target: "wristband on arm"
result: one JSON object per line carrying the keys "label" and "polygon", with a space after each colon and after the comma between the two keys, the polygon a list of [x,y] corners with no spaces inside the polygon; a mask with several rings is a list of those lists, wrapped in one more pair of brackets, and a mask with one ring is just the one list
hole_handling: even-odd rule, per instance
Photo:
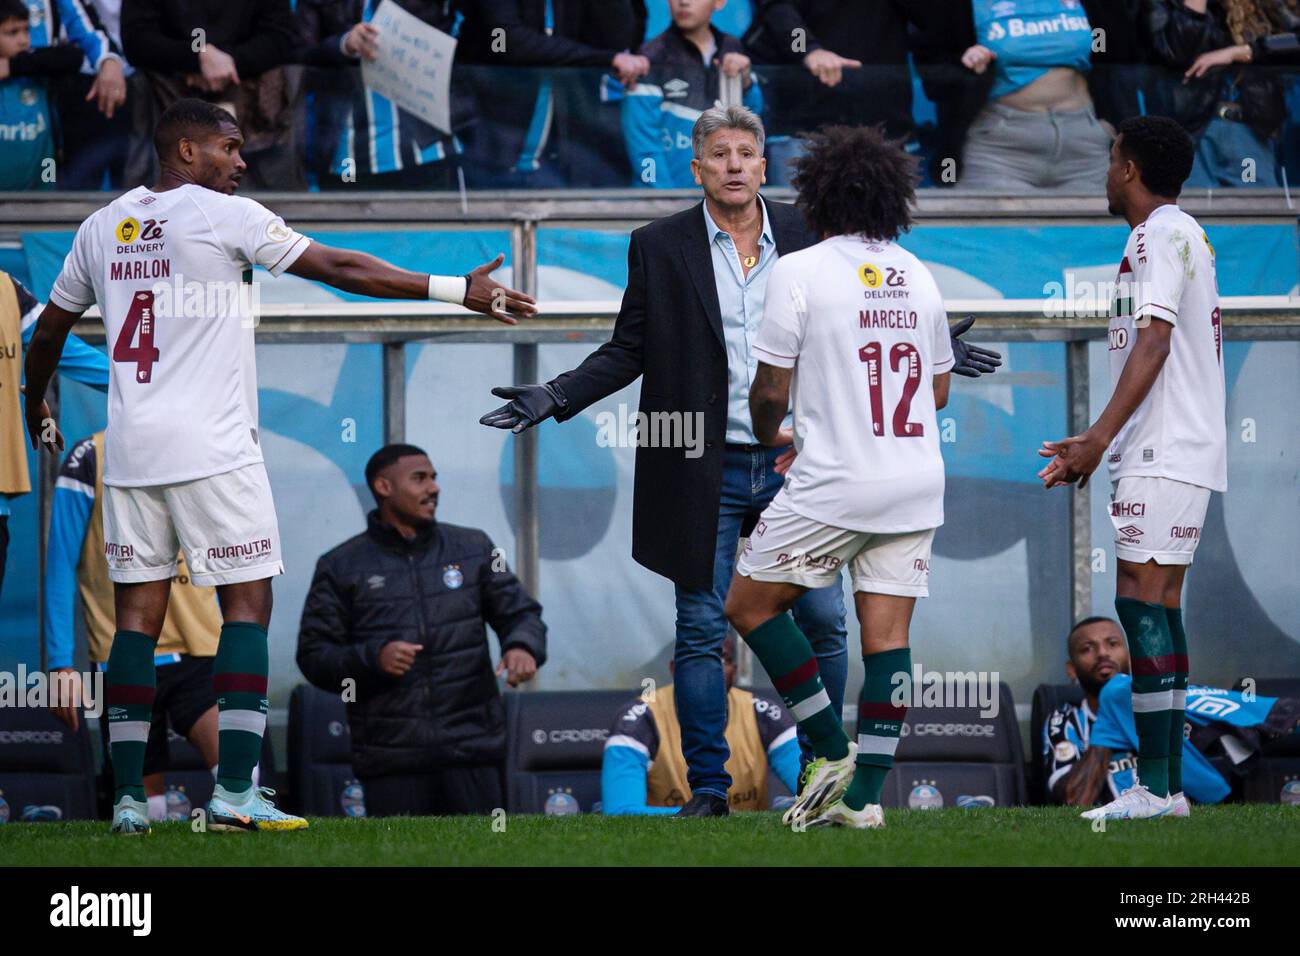
{"label": "wristband on arm", "polygon": [[428,299],[463,305],[467,297],[469,286],[469,275],[447,276],[430,274],[428,284]]}

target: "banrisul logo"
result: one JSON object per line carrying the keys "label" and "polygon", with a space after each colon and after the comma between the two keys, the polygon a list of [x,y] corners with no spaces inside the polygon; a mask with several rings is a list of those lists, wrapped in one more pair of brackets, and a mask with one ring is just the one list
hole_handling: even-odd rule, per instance
{"label": "banrisul logo", "polygon": [[1077,12],[1073,14],[1062,11],[1050,16],[1034,18],[1030,17],[1010,16],[990,24],[987,34],[988,41],[997,41],[1009,37],[1015,39],[1073,32],[1092,32],[1087,16],[1076,7],[1070,6]]}
{"label": "banrisul logo", "polygon": [[83,892],[74,884],[67,893],[56,893],[51,898],[50,924],[54,927],[67,928],[129,928],[134,936],[148,936],[151,931],[151,894],[147,892]]}

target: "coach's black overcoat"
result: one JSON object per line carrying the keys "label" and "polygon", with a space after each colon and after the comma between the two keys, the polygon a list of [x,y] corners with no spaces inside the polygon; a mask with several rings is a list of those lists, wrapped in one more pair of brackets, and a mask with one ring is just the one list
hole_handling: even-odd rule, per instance
{"label": "coach's black overcoat", "polygon": [[[578,367],[556,378],[570,404],[557,419],[563,421],[641,377],[640,411],[704,413],[704,454],[693,459],[681,448],[639,446],[636,455],[633,512],[633,559],[685,587],[711,587],[723,469],[728,393],[728,372],[720,309],[702,203],[634,230],[629,244],[627,285],[611,340],[593,353]],[[788,254],[816,242],[795,206],[764,199],[778,254]]]}

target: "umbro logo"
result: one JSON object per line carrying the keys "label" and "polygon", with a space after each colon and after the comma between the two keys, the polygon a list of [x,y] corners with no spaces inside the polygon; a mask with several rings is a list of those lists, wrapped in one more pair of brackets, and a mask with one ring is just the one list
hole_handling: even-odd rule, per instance
{"label": "umbro logo", "polygon": [[679,78],[668,81],[663,87],[666,98],[679,98],[686,97],[689,86],[689,82]]}
{"label": "umbro logo", "polygon": [[367,580],[370,590],[375,590],[382,589],[385,584],[385,577],[381,575],[376,574],[371,576]]}
{"label": "umbro logo", "polygon": [[1143,533],[1142,529],[1130,524],[1119,529],[1119,532],[1130,538],[1140,538]]}

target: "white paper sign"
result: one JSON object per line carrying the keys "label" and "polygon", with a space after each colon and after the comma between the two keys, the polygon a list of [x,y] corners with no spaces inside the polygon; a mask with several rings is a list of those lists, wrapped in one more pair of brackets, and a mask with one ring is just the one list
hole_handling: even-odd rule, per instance
{"label": "white paper sign", "polygon": [[392,101],[399,107],[445,133],[451,132],[449,83],[457,40],[423,22],[390,0],[383,0],[370,22],[378,29],[378,57],[373,61],[362,60],[363,81],[368,88]]}

